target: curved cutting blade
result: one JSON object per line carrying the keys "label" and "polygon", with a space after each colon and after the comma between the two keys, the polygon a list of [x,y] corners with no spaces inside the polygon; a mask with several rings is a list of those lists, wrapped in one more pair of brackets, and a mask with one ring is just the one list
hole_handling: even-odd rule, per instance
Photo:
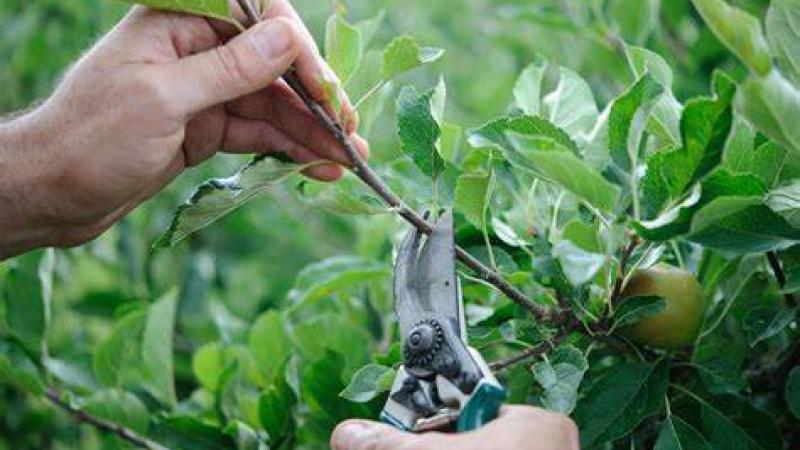
{"label": "curved cutting blade", "polygon": [[451,321],[456,334],[461,336],[461,316],[462,306],[461,302],[455,264],[455,248],[452,210],[447,210],[439,218],[434,227],[433,231],[426,241],[420,253],[417,266],[418,293],[420,305],[424,310],[437,314]]}

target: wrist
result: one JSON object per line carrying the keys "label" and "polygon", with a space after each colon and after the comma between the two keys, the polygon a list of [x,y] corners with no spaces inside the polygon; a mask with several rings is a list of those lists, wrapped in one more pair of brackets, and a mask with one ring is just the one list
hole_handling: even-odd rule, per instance
{"label": "wrist", "polygon": [[52,205],[54,175],[51,171],[51,159],[49,153],[52,141],[47,134],[47,130],[37,125],[36,112],[0,124],[0,260],[39,247],[57,244],[57,225],[52,214],[48,214],[48,204]]}

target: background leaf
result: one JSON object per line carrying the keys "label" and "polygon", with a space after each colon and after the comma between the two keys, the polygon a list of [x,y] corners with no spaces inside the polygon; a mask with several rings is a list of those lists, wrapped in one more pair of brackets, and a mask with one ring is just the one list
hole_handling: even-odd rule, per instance
{"label": "background leaf", "polygon": [[655,364],[624,364],[613,367],[587,391],[579,402],[574,414],[574,418],[581,428],[581,446],[589,448],[614,440],[627,434],[643,420],[656,412],[663,400],[666,391],[669,363],[665,360],[661,360]]}
{"label": "background leaf", "polygon": [[720,40],[748,66],[754,72],[761,75],[765,75],[769,72],[771,65],[771,57],[767,43],[763,35],[759,20],[741,9],[731,6],[723,0],[691,0],[698,12]]}
{"label": "background leaf", "polygon": [[339,395],[343,398],[353,402],[361,403],[368,402],[391,388],[395,377],[396,371],[389,367],[378,364],[369,364],[359,369],[353,376],[349,384]]}

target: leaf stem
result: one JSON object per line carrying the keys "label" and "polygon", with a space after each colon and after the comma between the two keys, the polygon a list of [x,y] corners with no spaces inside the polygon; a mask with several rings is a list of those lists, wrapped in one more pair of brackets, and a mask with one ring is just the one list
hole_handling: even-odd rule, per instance
{"label": "leaf stem", "polygon": [[[301,99],[310,111],[331,134],[351,159],[354,165],[351,169],[361,180],[371,188],[391,207],[395,209],[400,216],[423,233],[430,234],[434,227],[413,210],[407,206],[405,202],[390,189],[388,185],[372,170],[352,143],[341,125],[333,118],[327,112],[311,95],[297,76],[296,69],[293,67],[282,76],[284,80]],[[551,318],[551,311],[536,303],[502,277],[498,273],[487,267],[460,247],[456,247],[455,252],[459,260],[476,273],[478,277],[491,284],[529,312],[539,321],[545,321]],[[237,0],[247,15],[251,26],[260,20],[249,0]]]}
{"label": "leaf stem", "polygon": [[377,92],[385,86],[387,80],[381,79],[375,84],[365,93],[361,97],[354,105],[354,109],[357,110],[371,97]]}
{"label": "leaf stem", "polygon": [[51,403],[65,411],[77,421],[90,425],[102,431],[113,434],[126,441],[138,447],[153,450],[170,450],[163,446],[139,435],[135,432],[123,426],[95,417],[84,411],[71,405],[68,401],[64,400],[60,392],[51,386],[45,393],[45,396]]}

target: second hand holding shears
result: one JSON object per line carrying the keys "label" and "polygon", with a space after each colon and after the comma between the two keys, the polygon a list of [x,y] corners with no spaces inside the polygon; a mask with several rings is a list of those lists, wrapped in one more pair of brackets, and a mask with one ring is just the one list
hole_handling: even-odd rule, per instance
{"label": "second hand holding shears", "polygon": [[381,420],[408,431],[450,430],[461,431],[472,430],[495,418],[505,397],[504,391],[479,353],[466,344],[466,326],[460,286],[455,267],[455,249],[452,211],[444,211],[436,222],[432,232],[420,249],[422,234],[415,228],[409,231],[399,247],[394,268],[394,307],[402,338],[403,365],[399,369],[386,404],[381,414]]}

